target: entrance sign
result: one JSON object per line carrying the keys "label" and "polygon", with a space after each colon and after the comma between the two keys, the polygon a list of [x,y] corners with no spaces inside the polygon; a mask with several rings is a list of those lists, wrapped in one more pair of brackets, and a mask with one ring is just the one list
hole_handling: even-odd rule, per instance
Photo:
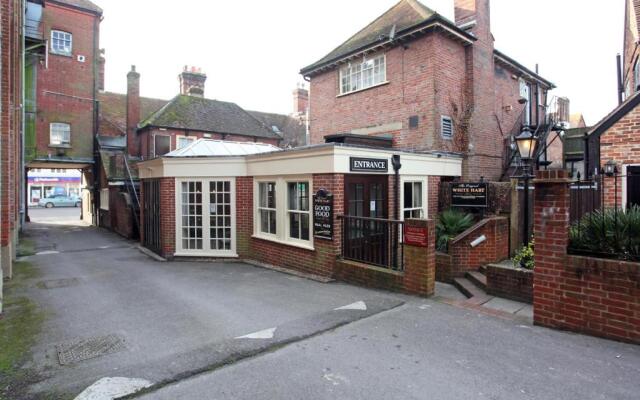
{"label": "entrance sign", "polygon": [[350,171],[355,172],[363,172],[384,173],[388,172],[388,160],[386,159],[364,158],[350,157]]}
{"label": "entrance sign", "polygon": [[420,227],[414,226],[410,226],[404,225],[404,244],[417,247],[428,247],[428,238],[427,227],[422,226]]}
{"label": "entrance sign", "polygon": [[330,240],[333,240],[333,195],[324,189],[320,189],[313,197],[313,233],[315,238]]}
{"label": "entrance sign", "polygon": [[468,207],[487,208],[487,199],[488,187],[487,183],[453,183],[451,189],[451,206],[456,207]]}

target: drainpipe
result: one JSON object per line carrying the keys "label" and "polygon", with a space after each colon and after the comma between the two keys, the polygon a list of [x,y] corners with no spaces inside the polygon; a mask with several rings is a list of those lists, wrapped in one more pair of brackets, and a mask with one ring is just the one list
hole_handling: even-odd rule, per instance
{"label": "drainpipe", "polygon": [[25,162],[25,130],[26,126],[25,121],[25,103],[26,99],[25,92],[25,86],[26,80],[25,76],[26,60],[25,48],[26,28],[25,20],[26,16],[26,5],[24,0],[21,1],[22,19],[22,32],[21,49],[22,61],[21,80],[22,82],[21,89],[21,155],[20,166],[22,174],[20,189],[22,199],[21,203],[20,224],[20,232],[24,226],[25,221],[29,221],[28,212],[28,174]]}
{"label": "drainpipe", "polygon": [[[93,159],[94,163],[92,167],[93,178],[92,187],[93,196],[92,209],[93,213],[92,217],[92,221],[95,226],[99,225],[100,194],[98,186],[99,172],[99,157],[97,151],[98,117],[98,111],[96,91],[97,91],[97,70],[98,46],[97,42],[98,28],[98,20],[103,18],[101,17],[95,17],[93,23],[93,86],[92,90],[93,104],[93,139],[92,143],[93,147]],[[80,218],[83,218],[82,213]]]}
{"label": "drainpipe", "polygon": [[[400,217],[400,180],[399,171],[401,167],[400,156],[396,154],[392,156],[392,164],[394,171],[394,195],[395,201],[394,214],[394,218],[397,222]],[[398,232],[398,237],[393,242],[392,254],[393,260],[393,265],[394,269],[397,269],[399,239],[401,239]],[[392,238],[395,235],[391,234]]]}

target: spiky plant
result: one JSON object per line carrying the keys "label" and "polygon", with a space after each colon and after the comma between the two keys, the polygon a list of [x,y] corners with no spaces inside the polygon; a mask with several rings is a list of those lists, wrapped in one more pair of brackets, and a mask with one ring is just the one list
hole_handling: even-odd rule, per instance
{"label": "spiky plant", "polygon": [[436,226],[436,246],[438,251],[447,252],[449,241],[472,226],[474,222],[474,218],[472,214],[465,213],[461,211],[453,209],[449,209],[440,213],[438,222]]}

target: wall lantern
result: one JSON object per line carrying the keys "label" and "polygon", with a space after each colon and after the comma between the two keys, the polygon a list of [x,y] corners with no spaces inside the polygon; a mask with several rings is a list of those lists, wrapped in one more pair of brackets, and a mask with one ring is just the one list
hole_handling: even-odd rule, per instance
{"label": "wall lantern", "polygon": [[537,142],[538,139],[532,134],[530,127],[525,126],[522,131],[515,139],[521,159],[524,161],[529,161],[534,157],[534,153]]}
{"label": "wall lantern", "polygon": [[614,176],[617,172],[617,166],[615,162],[616,161],[610,160],[604,165],[604,172],[606,176],[610,177]]}

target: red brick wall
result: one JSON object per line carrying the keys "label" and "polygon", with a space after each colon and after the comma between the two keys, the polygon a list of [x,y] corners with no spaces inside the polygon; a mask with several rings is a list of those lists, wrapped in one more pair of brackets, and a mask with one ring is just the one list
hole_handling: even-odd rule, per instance
{"label": "red brick wall", "polygon": [[528,303],[533,303],[533,271],[509,266],[493,265],[488,265],[486,270],[487,286],[487,293],[491,295]]}
{"label": "red brick wall", "polygon": [[236,246],[238,255],[242,258],[250,258],[251,252],[251,244],[253,232],[253,177],[236,177]]}
{"label": "red brick wall", "polygon": [[[94,76],[98,71],[93,69],[97,62],[98,47],[94,45],[94,37],[97,44],[98,39],[94,31],[99,25],[99,17],[88,13],[47,2],[46,6],[43,10],[43,22],[45,38],[50,39],[52,29],[69,32],[73,34],[72,56],[59,55],[49,52],[48,65],[40,64],[37,70],[37,96],[38,114],[36,120],[36,151],[38,156],[42,156],[63,154],[67,156],[93,158],[93,103],[97,81]],[[52,122],[70,123],[71,127],[71,149],[50,148],[50,126]],[[86,56],[85,62],[79,62],[76,57],[80,55]]]}
{"label": "red brick wall", "polygon": [[[600,151],[601,163],[604,164],[612,159],[618,166],[619,174],[623,173],[622,166],[626,164],[633,164],[640,165],[640,107],[637,107],[618,121],[600,136]],[[604,188],[605,190],[605,207],[614,207],[616,200],[614,178],[605,178]],[[619,207],[626,203],[628,199],[623,199],[623,180],[627,178],[618,178],[617,203]]]}
{"label": "red brick wall", "polygon": [[217,140],[221,140],[241,142],[256,142],[270,144],[275,146],[279,146],[279,140],[275,139],[260,138],[249,136],[212,133],[208,133],[188,130],[190,131],[175,129],[168,129],[162,130],[158,128],[152,128],[148,129],[144,129],[138,133],[138,138],[140,145],[140,151],[145,159],[153,158],[154,145],[153,140],[154,135],[162,135],[171,137],[171,149],[174,150],[177,148],[177,136],[185,136],[194,137],[197,139],[205,138],[205,135],[210,135],[207,139]]}
{"label": "red brick wall", "polygon": [[175,178],[160,178],[160,208],[162,211],[160,217],[161,250],[162,256],[168,259],[172,259],[176,250],[176,234],[175,229],[176,225],[175,214]]}
{"label": "red brick wall", "polygon": [[128,205],[125,198],[125,193],[121,192],[118,187],[109,187],[109,219],[110,219],[108,228],[114,231],[124,237],[130,239],[134,237],[133,214],[131,209]]}
{"label": "red brick wall", "polygon": [[633,9],[635,1],[629,0],[625,0],[626,13],[625,16],[623,60],[622,70],[623,74],[623,86],[626,90],[628,83],[632,94],[635,92],[634,87],[639,83],[636,83],[633,71],[634,63],[638,54],[638,40],[639,40],[636,26],[637,22]]}
{"label": "red brick wall", "polygon": [[539,171],[536,183],[534,211],[535,211],[534,228],[536,240],[534,286],[534,322],[539,325],[585,333],[597,336],[636,343],[640,343],[640,263],[632,263],[615,260],[609,260],[567,255],[569,216],[569,193],[567,175],[565,171]]}
{"label": "red brick wall", "polygon": [[[502,261],[508,258],[509,248],[509,220],[505,217],[491,217],[483,220],[450,241],[447,255],[440,253],[438,257],[437,276],[439,281],[450,282],[455,278],[464,276],[466,272],[479,269],[480,266],[490,263]],[[483,235],[488,239],[474,248],[470,246],[471,242]]]}

